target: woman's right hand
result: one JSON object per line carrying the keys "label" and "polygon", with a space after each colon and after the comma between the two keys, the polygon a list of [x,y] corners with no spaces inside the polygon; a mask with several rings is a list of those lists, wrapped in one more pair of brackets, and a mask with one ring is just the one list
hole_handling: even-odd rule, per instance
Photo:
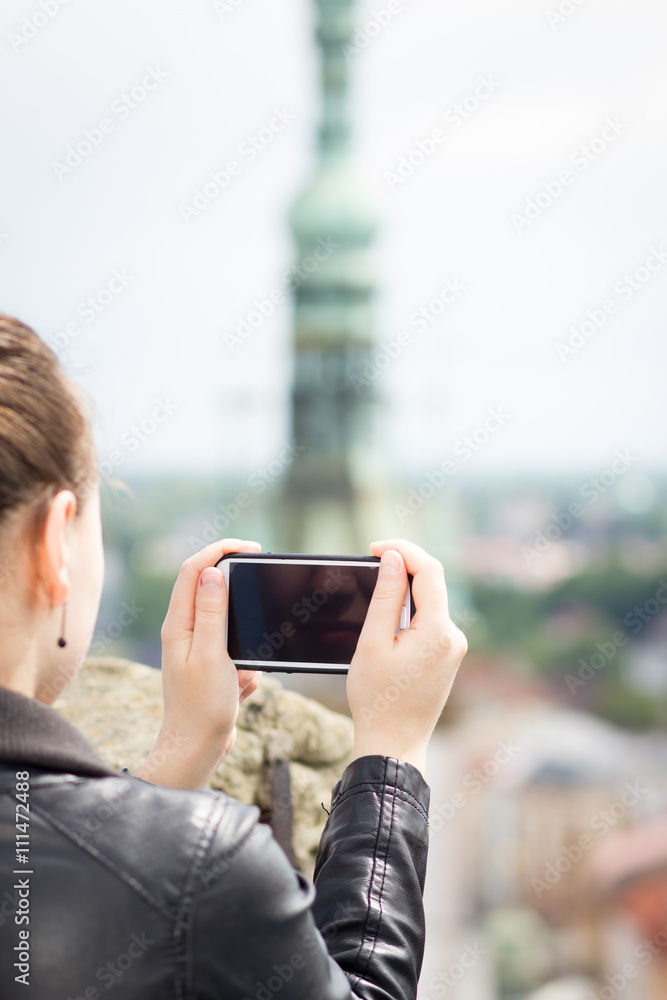
{"label": "woman's right hand", "polygon": [[[446,702],[459,666],[467,651],[467,639],[449,617],[447,593],[442,564],[414,543],[397,539],[370,544],[371,554],[382,557],[380,571],[369,609],[347,677],[347,695],[354,722],[354,757],[379,754],[413,763],[424,775],[427,745]],[[403,598],[408,584],[407,573],[413,575],[412,592],[416,610],[409,628],[396,636]]]}

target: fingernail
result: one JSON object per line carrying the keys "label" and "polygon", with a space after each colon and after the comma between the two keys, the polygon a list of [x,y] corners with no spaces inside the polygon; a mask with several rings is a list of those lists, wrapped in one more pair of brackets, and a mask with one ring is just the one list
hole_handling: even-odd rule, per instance
{"label": "fingernail", "polygon": [[382,556],[379,571],[380,575],[390,574],[397,575],[400,570],[400,558],[398,554],[392,550],[387,550]]}
{"label": "fingernail", "polygon": [[216,588],[221,589],[223,581],[222,575],[216,568],[207,568],[202,573],[200,580],[200,586],[204,588]]}

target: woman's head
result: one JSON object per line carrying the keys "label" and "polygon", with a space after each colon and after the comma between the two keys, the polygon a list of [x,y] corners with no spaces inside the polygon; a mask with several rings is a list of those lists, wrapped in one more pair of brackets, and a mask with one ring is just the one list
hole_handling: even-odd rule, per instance
{"label": "woman's head", "polygon": [[0,531],[13,511],[32,508],[37,528],[50,499],[61,489],[72,490],[81,504],[90,485],[94,467],[88,422],[52,351],[28,326],[0,313]]}
{"label": "woman's head", "polygon": [[[55,355],[28,326],[0,313],[0,593],[3,599],[0,614],[0,642],[6,653],[0,653],[0,683],[52,702],[79,664],[92,634],[100,598],[103,568],[95,449],[81,394],[63,373]],[[60,651],[56,641],[64,606],[68,613],[68,646]],[[48,697],[44,684],[49,680],[53,695]],[[54,667],[59,680],[54,684]]]}

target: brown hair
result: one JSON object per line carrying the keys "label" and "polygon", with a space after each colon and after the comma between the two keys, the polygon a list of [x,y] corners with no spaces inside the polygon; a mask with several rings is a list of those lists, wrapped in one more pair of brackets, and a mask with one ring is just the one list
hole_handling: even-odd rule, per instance
{"label": "brown hair", "polygon": [[91,433],[87,418],[55,354],[32,329],[15,319],[0,313],[0,530],[13,511],[31,506],[36,529],[42,524],[50,500],[61,489],[71,489],[77,497],[80,508],[92,483],[94,465]]}

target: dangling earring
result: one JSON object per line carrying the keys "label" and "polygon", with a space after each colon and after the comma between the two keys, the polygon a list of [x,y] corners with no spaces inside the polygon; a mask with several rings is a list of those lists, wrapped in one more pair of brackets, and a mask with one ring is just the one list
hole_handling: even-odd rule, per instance
{"label": "dangling earring", "polygon": [[65,630],[66,612],[66,603],[63,606],[63,614],[62,619],[61,634],[58,640],[58,646],[63,649],[67,644],[64,634]]}

